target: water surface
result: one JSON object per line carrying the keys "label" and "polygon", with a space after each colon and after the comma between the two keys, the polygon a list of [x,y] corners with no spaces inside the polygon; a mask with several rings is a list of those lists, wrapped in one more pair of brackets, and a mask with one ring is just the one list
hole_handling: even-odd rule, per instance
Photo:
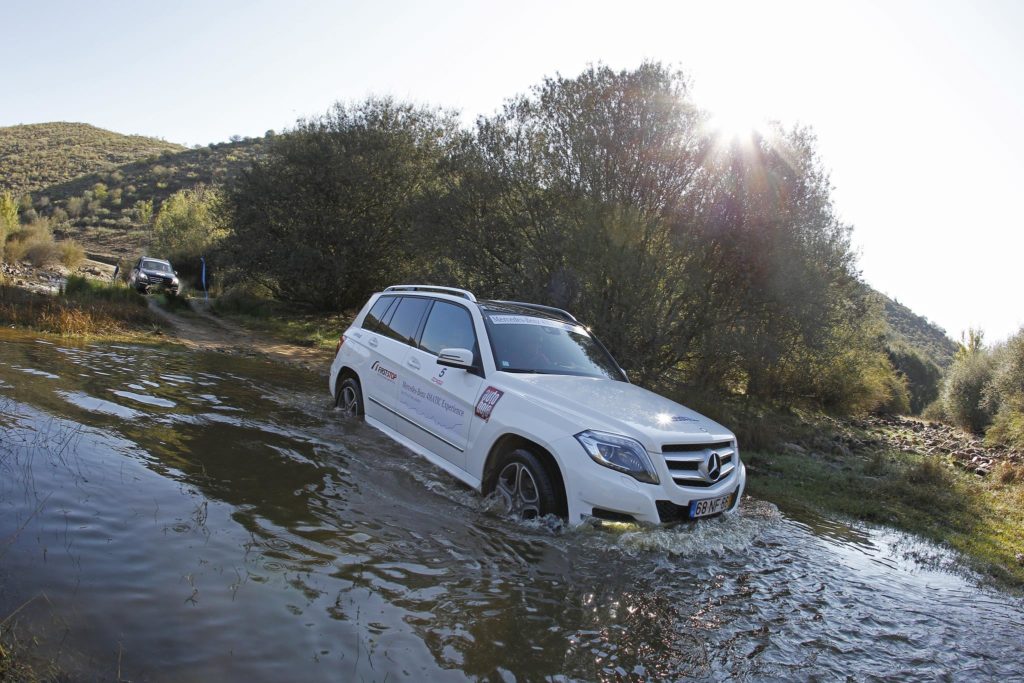
{"label": "water surface", "polygon": [[813,518],[785,516],[767,502],[748,500],[743,512],[689,527],[661,530],[629,526],[568,530],[504,521],[478,496],[361,423],[346,423],[330,406],[322,378],[257,360],[144,346],[54,343],[0,331],[0,618],[17,610],[17,628],[33,634],[75,679],[152,681],[525,680],[883,680],[1003,680],[1024,678],[1024,606],[1019,599],[978,585],[971,577],[950,570],[957,558],[911,537]]}

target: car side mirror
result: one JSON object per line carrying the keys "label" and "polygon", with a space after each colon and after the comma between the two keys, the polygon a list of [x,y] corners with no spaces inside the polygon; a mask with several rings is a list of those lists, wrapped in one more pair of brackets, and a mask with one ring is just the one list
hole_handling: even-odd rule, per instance
{"label": "car side mirror", "polygon": [[468,349],[460,348],[446,348],[441,350],[437,360],[437,364],[448,367],[459,368],[466,370],[473,369],[473,352]]}

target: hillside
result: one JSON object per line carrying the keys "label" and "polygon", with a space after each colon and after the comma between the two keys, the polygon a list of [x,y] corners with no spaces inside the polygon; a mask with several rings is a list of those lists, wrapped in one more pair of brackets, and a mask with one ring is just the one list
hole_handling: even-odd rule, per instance
{"label": "hillside", "polygon": [[191,149],[146,137],[122,135],[84,124],[52,123],[0,128],[0,191],[8,190],[21,199],[21,218],[24,223],[39,217],[48,219],[56,236],[76,239],[91,253],[130,259],[146,247],[151,223],[163,202],[174,192],[201,184],[216,185],[224,182],[249,165],[260,152],[265,138],[243,139]]}
{"label": "hillside", "polygon": [[220,185],[248,166],[262,151],[264,138],[241,140],[171,153],[127,163],[105,171],[89,173],[68,181],[50,186],[33,196],[37,212],[51,219],[57,232],[82,242],[90,252],[130,258],[143,248],[148,239],[152,219],[168,197],[179,190],[200,185]]}
{"label": "hillside", "polygon": [[39,191],[51,185],[73,179],[87,173],[108,170],[120,165],[164,153],[175,153],[184,150],[183,146],[143,136],[123,135],[82,123],[53,122],[0,128],[0,191],[7,190],[18,196]]}
{"label": "hillside", "polygon": [[877,293],[883,302],[885,318],[896,337],[924,354],[941,368],[946,369],[951,364],[957,349],[956,343],[948,336],[944,330],[925,318],[916,314],[905,306],[883,294]]}

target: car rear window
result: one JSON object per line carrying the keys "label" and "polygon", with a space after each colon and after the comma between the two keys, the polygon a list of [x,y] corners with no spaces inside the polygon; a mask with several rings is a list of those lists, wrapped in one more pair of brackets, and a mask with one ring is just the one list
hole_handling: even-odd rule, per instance
{"label": "car rear window", "polygon": [[425,298],[415,297],[402,297],[398,303],[389,323],[382,329],[382,333],[397,340],[410,345],[415,344],[415,337],[424,314],[431,301]]}
{"label": "car rear window", "polygon": [[371,331],[380,333],[384,332],[383,326],[383,322],[386,318],[386,314],[388,310],[394,302],[397,297],[389,296],[382,296],[375,303],[363,321],[362,326],[363,328]]}

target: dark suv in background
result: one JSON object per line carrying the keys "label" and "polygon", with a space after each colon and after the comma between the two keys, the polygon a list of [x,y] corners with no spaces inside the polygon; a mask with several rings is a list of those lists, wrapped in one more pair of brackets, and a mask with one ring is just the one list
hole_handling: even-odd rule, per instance
{"label": "dark suv in background", "polygon": [[162,289],[176,295],[179,288],[179,280],[176,273],[169,261],[143,256],[135,265],[129,275],[128,284],[141,293],[146,294],[152,289]]}

